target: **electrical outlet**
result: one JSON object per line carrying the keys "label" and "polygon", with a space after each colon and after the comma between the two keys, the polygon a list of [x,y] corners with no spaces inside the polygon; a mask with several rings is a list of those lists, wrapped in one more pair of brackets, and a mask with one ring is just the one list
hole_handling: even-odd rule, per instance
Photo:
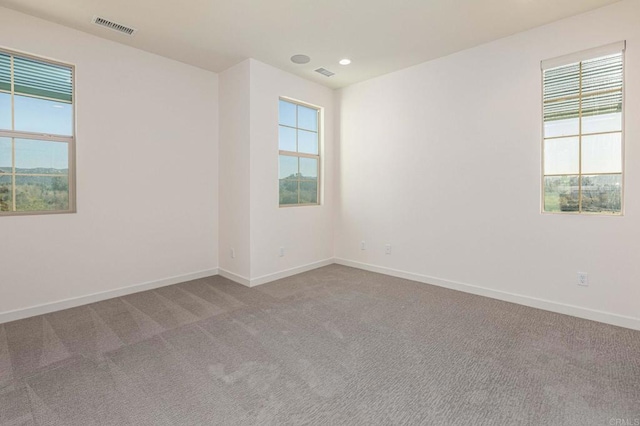
{"label": "electrical outlet", "polygon": [[235,250],[236,249],[232,248],[230,250],[230,256],[232,259],[235,258]]}
{"label": "electrical outlet", "polygon": [[279,257],[284,257],[285,255],[285,249],[284,247],[280,247],[279,252]]}
{"label": "electrical outlet", "polygon": [[362,250],[366,250],[366,244],[364,240],[362,241],[361,241],[360,245],[360,249]]}
{"label": "electrical outlet", "polygon": [[578,272],[577,275],[578,285],[586,287],[589,286],[588,278],[588,274],[585,272]]}
{"label": "electrical outlet", "polygon": [[385,247],[385,254],[390,255],[391,253],[391,244],[386,244]]}

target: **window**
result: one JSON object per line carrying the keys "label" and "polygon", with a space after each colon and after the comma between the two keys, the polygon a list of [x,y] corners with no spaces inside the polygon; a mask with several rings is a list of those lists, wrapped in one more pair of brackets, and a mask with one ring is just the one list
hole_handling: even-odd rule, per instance
{"label": "window", "polygon": [[71,212],[75,210],[73,184],[74,142],[73,67],[6,51],[0,50],[0,215]]}
{"label": "window", "polygon": [[543,106],[544,128],[543,153],[543,211],[600,214],[621,214],[623,193],[623,118],[624,42],[569,56],[543,62]]}
{"label": "window", "polygon": [[318,108],[284,99],[280,99],[279,106],[279,206],[315,205],[319,204],[319,182],[320,160],[319,150],[320,118],[320,112]]}

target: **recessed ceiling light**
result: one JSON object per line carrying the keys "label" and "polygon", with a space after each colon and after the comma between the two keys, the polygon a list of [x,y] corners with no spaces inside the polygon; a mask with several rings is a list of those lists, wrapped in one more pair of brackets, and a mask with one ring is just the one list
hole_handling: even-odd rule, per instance
{"label": "recessed ceiling light", "polygon": [[292,56],[290,59],[293,63],[298,64],[306,64],[310,62],[310,57],[306,55],[300,54],[299,54]]}
{"label": "recessed ceiling light", "polygon": [[346,59],[344,59],[340,60],[339,63],[341,65],[348,65],[352,62],[350,61],[352,60],[344,58]]}

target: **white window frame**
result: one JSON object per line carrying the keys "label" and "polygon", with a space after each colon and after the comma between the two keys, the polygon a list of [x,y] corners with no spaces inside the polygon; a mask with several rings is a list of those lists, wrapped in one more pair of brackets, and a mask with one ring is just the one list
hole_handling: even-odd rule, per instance
{"label": "white window frame", "polygon": [[[15,128],[15,101],[14,72],[13,68],[14,56],[68,68],[71,72],[71,81],[72,93],[71,98],[72,120],[72,136],[65,136],[43,133],[0,129],[0,137],[12,139],[12,173],[0,173],[1,176],[12,176],[12,207],[16,208],[16,176],[52,177],[57,175],[43,174],[16,173],[15,166],[15,139],[28,139],[49,142],[60,142],[68,144],[68,209],[64,210],[12,211],[0,211],[0,216],[15,216],[61,214],[76,213],[76,166],[75,162],[76,140],[76,76],[75,65],[33,55],[9,49],[0,48],[0,53],[10,55],[11,67],[11,91],[0,90],[1,93],[9,93],[11,96],[12,128]],[[27,96],[38,99],[59,101],[59,100],[35,95],[27,95],[20,93],[19,96]]]}
{"label": "white window frame", "polygon": [[[317,134],[318,154],[316,155],[298,152],[282,150],[279,149],[279,155],[301,158],[309,158],[316,159],[318,167],[317,174],[317,203],[300,203],[300,184],[301,180],[298,180],[298,203],[294,204],[280,204],[280,187],[279,185],[280,179],[278,179],[278,204],[280,208],[311,206],[321,206],[321,176],[322,164],[321,160],[322,134],[323,125],[322,116],[322,107],[285,97],[281,96],[278,100],[301,106],[315,110],[317,114],[318,129]],[[297,127],[297,112],[296,114],[296,126],[294,127],[279,124],[279,119],[278,122],[278,130],[280,126],[291,128],[291,129],[308,131],[309,130]]]}
{"label": "white window frame", "polygon": [[[624,215],[625,199],[625,126],[626,59],[625,55],[626,41],[621,41],[551,59],[541,61],[541,133],[542,137],[541,156],[541,185],[540,210],[543,215],[558,215],[605,216],[619,217]],[[622,123],[621,130],[621,177],[620,212],[591,212],[582,210],[582,183],[579,184],[579,211],[545,211],[545,176],[562,176],[560,175],[545,175],[545,139],[544,102],[544,74],[545,70],[578,63],[601,57],[622,53],[622,104],[621,119]],[[565,176],[578,176],[579,183],[584,175],[598,175],[598,173],[582,173],[582,138],[586,136],[618,132],[590,133],[582,133],[582,116],[580,111],[580,120],[579,131],[577,135],[569,135],[561,137],[579,137],[579,169],[578,174],[569,174]],[[601,173],[605,176],[618,173]],[[578,99],[583,100],[581,92]]]}

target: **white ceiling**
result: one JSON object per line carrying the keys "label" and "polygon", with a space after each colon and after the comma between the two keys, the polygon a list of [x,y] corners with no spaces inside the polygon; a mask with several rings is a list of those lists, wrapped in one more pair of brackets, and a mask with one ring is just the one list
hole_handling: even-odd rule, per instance
{"label": "white ceiling", "polygon": [[[213,71],[219,72],[250,57],[333,88],[341,87],[455,52],[550,22],[613,3],[620,0],[0,0],[1,5],[93,34]],[[90,23],[94,14],[139,29],[133,37],[128,37]],[[288,58],[299,53],[310,55],[311,63],[304,65],[294,65]],[[325,67],[337,74],[328,78],[313,72],[318,67]],[[353,60],[350,66],[341,66],[337,62],[345,56]]]}

